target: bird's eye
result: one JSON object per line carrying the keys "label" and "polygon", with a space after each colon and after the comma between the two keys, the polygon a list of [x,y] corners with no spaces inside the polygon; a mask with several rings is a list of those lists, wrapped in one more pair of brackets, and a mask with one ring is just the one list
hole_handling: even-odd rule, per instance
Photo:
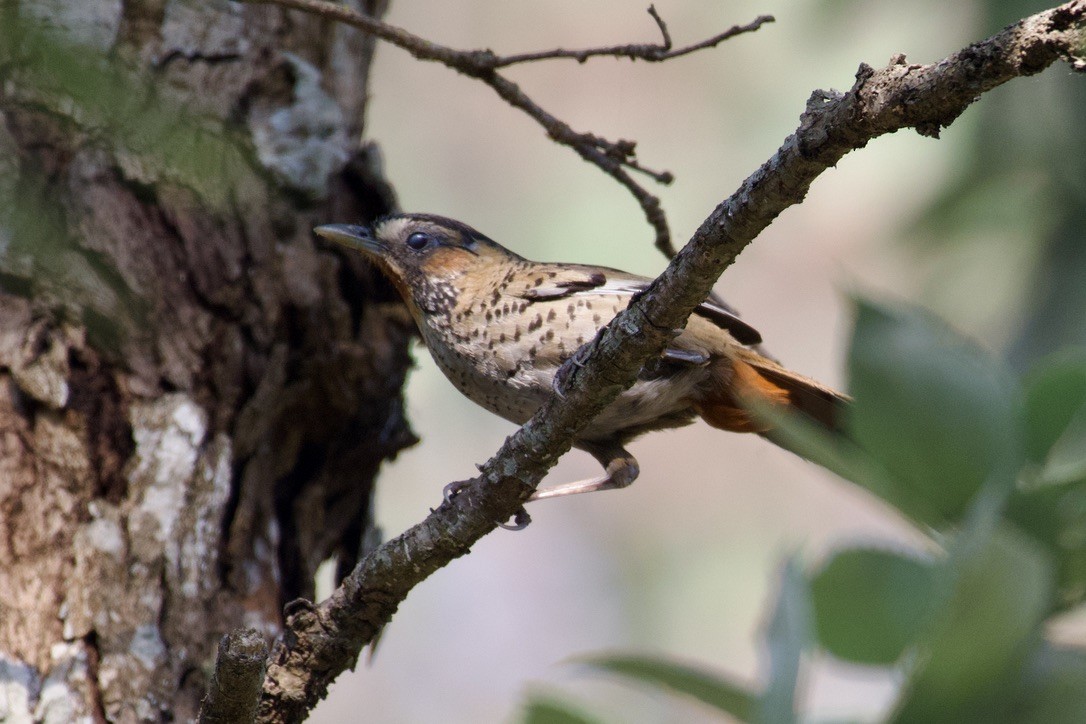
{"label": "bird's eye", "polygon": [[411,250],[419,251],[428,246],[433,240],[431,236],[422,232],[414,232],[406,240],[406,244]]}

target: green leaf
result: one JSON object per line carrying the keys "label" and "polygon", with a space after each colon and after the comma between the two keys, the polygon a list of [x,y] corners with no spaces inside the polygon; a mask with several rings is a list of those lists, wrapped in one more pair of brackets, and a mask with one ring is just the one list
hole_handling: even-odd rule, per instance
{"label": "green leaf", "polygon": [[937,605],[937,588],[936,571],[931,563],[889,551],[856,548],[838,552],[813,579],[811,587],[819,642],[833,655],[846,660],[868,664],[893,664],[917,641],[929,626]]}
{"label": "green leaf", "polygon": [[796,721],[795,704],[796,691],[799,683],[802,655],[812,641],[812,607],[808,585],[796,559],[792,558],[787,561],[782,573],[777,605],[767,631],[767,641],[769,653],[769,682],[761,703],[758,721],[770,724],[779,724]]}
{"label": "green leaf", "polygon": [[1013,720],[1019,724],[1079,724],[1086,721],[1086,650],[1053,646],[1046,643],[1036,649],[1024,668],[1012,712]]}
{"label": "green leaf", "polygon": [[1055,606],[1060,609],[1067,609],[1086,600],[1086,479],[1069,483],[1048,485],[1024,491],[1016,491],[1009,503],[1007,517],[1022,529],[1044,545],[1055,563],[1057,574]]}
{"label": "green leaf", "polygon": [[[1069,427],[1076,418],[1082,418],[1086,407],[1086,352],[1075,350],[1046,360],[1027,379],[1025,397],[1025,413],[1026,451],[1028,458],[1037,462],[1044,462],[1053,446],[1069,431]],[[1086,431],[1079,429],[1079,441],[1086,437]]]}
{"label": "green leaf", "polygon": [[1041,474],[1042,479],[1045,484],[1061,483],[1086,480],[1086,404],[1084,404],[1071,419],[1063,433],[1055,442],[1050,449]]}
{"label": "green leaf", "polygon": [[769,682],[766,692],[761,697],[742,686],[713,673],[656,658],[625,655],[613,655],[580,660],[594,668],[648,683],[693,697],[742,721],[780,724],[796,721],[795,696],[800,676],[802,656],[812,641],[812,619],[810,594],[806,580],[796,560],[789,560],[784,567],[776,608],[767,630],[767,642],[769,657]]}
{"label": "green leaf", "polygon": [[857,301],[857,321],[849,357],[850,389],[855,397],[850,416],[850,430],[857,444],[878,461],[898,484],[896,502],[935,526],[959,519],[982,484],[995,474],[1009,486],[1017,470],[1019,445],[1015,383],[993,359],[919,310],[894,309],[864,301]]}
{"label": "green leaf", "polygon": [[771,439],[776,443],[802,457],[821,466],[862,487],[879,497],[894,504],[899,496],[895,489],[895,484],[881,467],[853,442],[843,436],[832,434],[802,415],[752,397],[743,401],[758,418],[772,425]]}
{"label": "green leaf", "polygon": [[1052,603],[1052,574],[1048,558],[1032,541],[994,518],[991,510],[976,516],[954,542],[946,568],[949,596],[941,599],[941,609],[925,640],[893,720],[899,722],[944,722],[1004,720],[1003,715],[1010,703],[1016,676],[1033,646],[1040,640],[1040,626]]}
{"label": "green leaf", "polygon": [[562,701],[547,696],[535,695],[530,698],[525,708],[521,721],[525,724],[598,724],[599,720],[586,714]]}
{"label": "green leaf", "polygon": [[654,657],[627,655],[609,655],[579,660],[592,667],[610,673],[647,683],[692,697],[718,710],[743,721],[750,721],[757,711],[758,696],[743,686],[728,680],[720,675],[689,666]]}
{"label": "green leaf", "polygon": [[1025,482],[1011,499],[1007,515],[1022,529],[1044,544],[1055,561],[1057,572],[1057,608],[1068,608],[1086,600],[1086,350],[1074,350],[1060,353],[1040,364],[1029,376],[1026,383],[1024,409],[1026,453],[1034,465],[1026,471]]}

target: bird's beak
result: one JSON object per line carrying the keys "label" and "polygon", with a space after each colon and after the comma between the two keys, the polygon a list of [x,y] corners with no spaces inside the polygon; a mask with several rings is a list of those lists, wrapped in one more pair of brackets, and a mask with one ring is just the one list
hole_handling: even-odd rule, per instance
{"label": "bird's beak", "polygon": [[383,255],[387,250],[386,246],[380,241],[374,237],[370,229],[362,226],[343,224],[331,224],[317,227],[313,230],[317,235],[328,240],[346,247],[379,255]]}

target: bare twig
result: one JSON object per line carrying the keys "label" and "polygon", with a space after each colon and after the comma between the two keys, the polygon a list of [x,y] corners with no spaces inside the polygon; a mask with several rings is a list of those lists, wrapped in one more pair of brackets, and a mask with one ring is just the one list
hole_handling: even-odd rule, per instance
{"label": "bare twig", "polygon": [[772,16],[761,16],[748,24],[735,26],[704,41],[675,50],[665,23],[653,6],[648,9],[663,37],[663,44],[638,44],[579,50],[555,50],[501,57],[490,50],[458,50],[426,40],[407,31],[329,0],[247,0],[301,10],[350,25],[407,51],[420,60],[437,62],[489,85],[503,100],[527,114],[543,127],[553,140],[574,150],[585,160],[601,169],[628,190],[638,202],[655,233],[655,246],[670,259],[676,254],[669,227],[658,198],[638,183],[627,171],[632,170],[646,175],[662,185],[674,181],[671,172],[646,169],[635,157],[635,143],[627,140],[610,141],[590,133],[576,131],[538,105],[513,82],[498,73],[499,69],[522,63],[561,58],[572,58],[582,62],[592,57],[606,56],[658,62],[713,47],[730,38],[757,30],[764,24],[773,21]]}
{"label": "bare twig", "polygon": [[881,135],[909,127],[930,136],[952,121],[981,94],[1013,78],[1037,73],[1061,58],[1086,71],[1086,0],[1077,0],[1026,19],[935,64],[910,66],[900,57],[878,72],[863,64],[849,93],[813,93],[799,127],[772,157],[711,213],[689,242],[652,286],[589,344],[587,361],[563,374],[562,399],[553,398],[481,468],[481,474],[419,524],[369,554],[326,602],[294,607],[287,618],[287,630],[271,656],[259,717],[262,722],[298,722],[325,693],[328,684],[357,658],[358,652],[391,617],[400,603],[417,583],[461,555],[520,507],[557,458],[569,449],[574,435],[634,380],[644,361],[659,353],[727,266],[783,210],[802,201],[814,179],[848,153]]}
{"label": "bare twig", "polygon": [[[654,5],[649,5],[648,12],[656,23],[661,33],[662,39],[662,46],[665,51],[669,51],[673,46],[669,31],[664,21],[657,11]],[[762,16],[767,18],[770,16]]]}
{"label": "bare twig", "polygon": [[499,68],[521,63],[553,59],[573,59],[582,64],[591,58],[603,56],[653,62],[658,62],[690,54],[706,48],[711,48],[737,35],[755,31],[764,24],[773,21],[773,17],[768,15],[760,16],[750,23],[743,25],[736,25],[705,40],[674,50],[668,28],[654,6],[650,6],[648,12],[656,23],[662,35],[662,44],[630,44],[588,49],[575,50],[559,49],[496,57],[494,67]]}

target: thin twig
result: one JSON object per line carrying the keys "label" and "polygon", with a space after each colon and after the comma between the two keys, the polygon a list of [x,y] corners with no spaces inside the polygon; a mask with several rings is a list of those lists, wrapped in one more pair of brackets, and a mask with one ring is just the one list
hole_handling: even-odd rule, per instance
{"label": "thin twig", "polygon": [[633,382],[644,361],[659,353],[727,266],[783,210],[802,201],[814,179],[849,152],[879,136],[909,127],[930,136],[951,122],[981,94],[1013,78],[1036,73],[1062,58],[1078,70],[1086,70],[1086,0],[1077,0],[1026,19],[933,65],[908,65],[901,57],[880,71],[861,65],[854,87],[846,94],[815,92],[797,128],[776,153],[711,214],[659,278],[589,344],[590,354],[564,375],[561,400],[555,395],[481,469],[482,473],[420,523],[371,552],[324,603],[294,607],[271,657],[258,722],[298,722],[322,698],[330,682],[355,660],[360,650],[390,618],[414,586],[460,555],[518,509],[582,427]]}
{"label": "thin twig", "polygon": [[[656,23],[663,39],[662,46],[665,50],[670,50],[673,46],[669,31],[665,22],[659,14],[654,5],[649,5],[648,12]],[[768,18],[770,16],[760,16]]]}
{"label": "thin twig", "polygon": [[555,50],[501,57],[490,50],[459,50],[428,41],[403,29],[329,0],[247,0],[251,3],[265,3],[304,11],[350,25],[407,51],[420,60],[438,62],[488,85],[509,104],[523,111],[543,127],[553,140],[574,150],[585,160],[601,169],[630,191],[641,207],[655,234],[654,245],[670,259],[676,254],[667,220],[658,198],[642,186],[628,173],[627,169],[643,174],[662,184],[670,184],[674,178],[670,172],[647,169],[635,157],[635,143],[623,140],[613,142],[590,133],[578,132],[539,106],[513,82],[498,73],[499,69],[522,63],[561,58],[572,58],[582,62],[592,57],[606,56],[658,62],[715,46],[732,37],[758,30],[763,24],[774,21],[771,16],[761,16],[747,25],[737,25],[704,41],[675,50],[665,23],[653,6],[648,9],[663,37],[663,44],[628,45],[580,50]]}
{"label": "thin twig", "polygon": [[745,25],[736,25],[705,40],[677,49],[672,49],[672,41],[667,27],[653,5],[649,7],[649,13],[655,21],[663,36],[663,42],[659,44],[629,44],[606,47],[577,50],[557,49],[497,57],[494,63],[495,68],[506,67],[520,63],[554,59],[573,59],[582,64],[591,58],[604,56],[651,62],[658,62],[687,55],[706,48],[711,48],[735,36],[755,31],[764,24],[775,21],[772,16],[764,15]]}

